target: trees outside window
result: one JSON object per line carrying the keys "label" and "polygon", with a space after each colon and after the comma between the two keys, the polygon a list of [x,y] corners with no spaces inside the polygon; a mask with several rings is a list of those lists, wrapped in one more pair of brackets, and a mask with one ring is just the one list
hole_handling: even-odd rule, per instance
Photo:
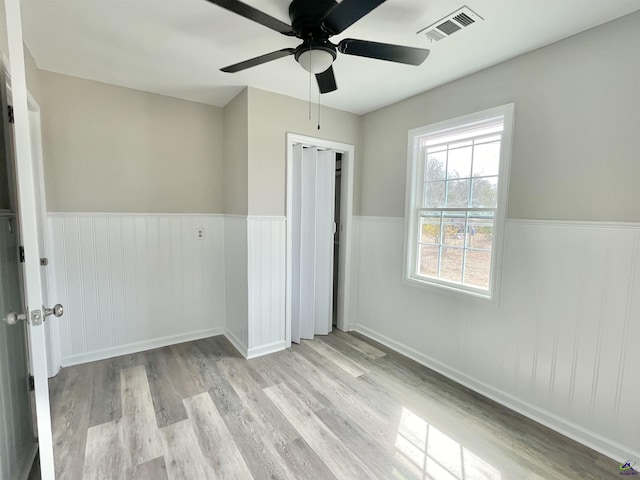
{"label": "trees outside window", "polygon": [[501,242],[506,204],[513,110],[513,104],[493,109],[410,131],[408,163],[406,227],[406,256],[405,277],[407,281],[430,286],[440,286],[492,298],[496,282],[498,257],[495,249]]}

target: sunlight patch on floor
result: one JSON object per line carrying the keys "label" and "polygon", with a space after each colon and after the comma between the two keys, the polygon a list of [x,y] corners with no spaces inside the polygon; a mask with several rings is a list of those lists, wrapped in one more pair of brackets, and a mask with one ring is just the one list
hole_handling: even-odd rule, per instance
{"label": "sunlight patch on floor", "polygon": [[403,409],[396,438],[395,447],[399,454],[406,458],[413,469],[420,473],[423,479],[444,480],[501,480],[502,476],[499,470],[406,408]]}

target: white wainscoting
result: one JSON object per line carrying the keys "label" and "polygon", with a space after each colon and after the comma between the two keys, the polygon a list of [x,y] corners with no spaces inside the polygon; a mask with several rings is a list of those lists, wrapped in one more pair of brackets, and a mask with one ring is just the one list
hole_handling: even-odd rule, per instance
{"label": "white wainscoting", "polygon": [[[54,252],[52,266],[57,292],[56,299],[66,307],[64,317],[48,321],[58,322],[62,365],[66,366],[223,333],[225,324],[225,290],[224,217],[220,215],[84,214],[53,214],[49,215],[53,234]],[[204,228],[204,239],[197,238],[198,228]]]}
{"label": "white wainscoting", "polygon": [[353,217],[358,225],[356,270],[356,320],[350,327],[389,346],[481,393],[619,461],[640,460],[640,383],[637,378],[640,360],[640,224],[507,220],[500,305],[459,294],[413,288],[402,283],[403,218]]}
{"label": "white wainscoting", "polygon": [[248,347],[248,298],[247,294],[248,286],[247,263],[247,216],[226,215],[224,219],[225,292],[226,302],[226,320],[225,335],[240,353],[246,358]]}
{"label": "white wainscoting", "polygon": [[247,220],[248,258],[248,283],[249,329],[247,359],[277,351],[287,348],[285,331],[286,323],[285,310],[286,278],[286,217],[249,216]]}

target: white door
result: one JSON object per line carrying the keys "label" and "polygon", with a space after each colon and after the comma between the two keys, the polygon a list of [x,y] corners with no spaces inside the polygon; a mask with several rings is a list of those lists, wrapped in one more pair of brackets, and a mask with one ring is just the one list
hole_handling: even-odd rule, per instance
{"label": "white door", "polygon": [[292,287],[291,296],[291,342],[300,343],[301,337],[300,302],[300,265],[301,257],[300,253],[301,207],[301,203],[302,157],[303,147],[300,143],[293,147],[293,159],[291,167],[293,188],[292,189],[291,213],[289,221],[292,229],[291,280]]}
{"label": "white door", "polygon": [[332,151],[317,151],[316,162],[315,228],[315,258],[316,262],[314,275],[315,309],[314,315],[315,325],[314,333],[320,335],[326,335],[331,331],[333,322],[334,242],[335,225],[334,221],[335,207],[335,186],[336,154]]}
{"label": "white door", "polygon": [[[0,320],[0,478],[12,479],[25,478],[30,469],[37,446],[32,422],[31,401],[29,395],[29,371],[27,361],[25,326],[21,321],[14,326]],[[4,320],[13,312],[22,312],[22,296],[20,286],[20,269],[18,261],[18,240],[16,216],[11,205],[7,204],[6,191],[0,191],[0,240],[0,315]],[[3,159],[0,160],[1,173],[0,189],[6,188],[8,179],[4,174],[6,170]]]}
{"label": "white door", "polygon": [[315,334],[326,335],[331,331],[332,321],[333,275],[333,257],[335,166],[335,152],[297,145],[294,149],[294,155],[292,175],[293,186],[292,224],[293,234],[292,257],[292,321],[291,325],[292,341],[299,342],[301,338],[312,339]]}
{"label": "white door", "polygon": [[43,305],[43,298],[38,240],[38,210],[35,179],[32,161],[28,108],[21,21],[19,0],[5,0],[5,4],[9,53],[9,71],[11,76],[12,98],[14,117],[14,140],[16,163],[16,176],[18,191],[18,214],[22,244],[25,252],[25,260],[23,265],[26,306],[25,314],[28,327],[27,332],[30,355],[31,372],[34,379],[37,430],[42,477],[43,480],[55,479],[46,354],[46,339],[44,322],[49,309]]}

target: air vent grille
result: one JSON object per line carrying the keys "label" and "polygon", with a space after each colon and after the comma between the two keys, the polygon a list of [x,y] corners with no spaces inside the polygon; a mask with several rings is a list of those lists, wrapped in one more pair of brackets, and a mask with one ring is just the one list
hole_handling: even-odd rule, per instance
{"label": "air vent grille", "polygon": [[436,42],[446,37],[447,36],[441,33],[438,30],[434,29],[431,30],[423,33],[432,41],[436,41]]}
{"label": "air vent grille", "polygon": [[468,27],[477,22],[485,19],[479,15],[468,7],[464,6],[417,32],[424,35],[432,42],[437,42],[459,31]]}
{"label": "air vent grille", "polygon": [[445,34],[450,35],[461,29],[462,27],[450,20],[447,20],[447,21],[437,26],[438,30],[445,33]]}
{"label": "air vent grille", "polygon": [[475,22],[473,19],[464,13],[460,13],[454,17],[454,21],[455,20],[462,25],[466,27]]}

